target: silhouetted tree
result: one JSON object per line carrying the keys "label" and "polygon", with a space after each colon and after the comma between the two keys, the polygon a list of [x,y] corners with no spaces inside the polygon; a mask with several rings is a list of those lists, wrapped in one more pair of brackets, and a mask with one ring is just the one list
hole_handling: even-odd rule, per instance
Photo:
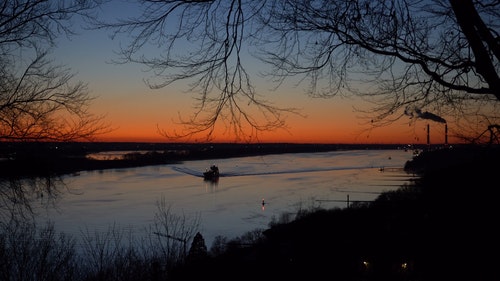
{"label": "silhouetted tree", "polygon": [[[121,51],[123,62],[135,62],[145,65],[153,71],[155,79],[147,81],[150,88],[161,88],[179,80],[187,80],[199,93],[199,107],[193,117],[186,121],[189,133],[177,135],[185,136],[191,133],[207,132],[211,134],[217,122],[222,120],[238,134],[244,123],[259,131],[283,126],[282,110],[258,98],[249,73],[247,51],[273,67],[265,74],[280,85],[292,77],[297,84],[309,81],[308,93],[314,96],[327,97],[355,94],[374,102],[369,109],[357,108],[371,126],[382,126],[410,116],[410,124],[421,118],[453,117],[458,125],[466,116],[481,126],[497,123],[500,94],[499,62],[500,56],[499,32],[500,2],[496,0],[437,0],[431,1],[409,0],[342,0],[292,1],[270,0],[244,1],[190,1],[186,0],[168,1],[138,0],[143,10],[139,16],[114,23],[103,23],[99,25],[114,28],[115,34],[126,33],[133,38]],[[261,126],[250,110],[252,105],[258,107],[269,122]],[[162,53],[156,56],[150,56],[151,46],[156,46]]]}
{"label": "silhouetted tree", "polygon": [[16,0],[12,1],[3,1],[0,7],[0,140],[71,140],[88,139],[107,130],[108,126],[102,123],[102,117],[93,115],[89,111],[89,106],[93,98],[89,95],[86,85],[82,82],[73,82],[75,75],[66,67],[54,64],[49,57],[51,48],[55,46],[57,37],[62,36],[68,36],[73,34],[73,23],[71,19],[78,16],[88,19],[93,18],[91,12],[99,5],[100,0],[77,1],[51,0]]}
{"label": "silhouetted tree", "polygon": [[203,259],[207,257],[208,255],[207,247],[204,239],[200,232],[196,232],[198,233],[194,236],[187,258],[188,262],[195,262]]}
{"label": "silhouetted tree", "polygon": [[31,222],[11,221],[0,226],[0,280],[10,281],[17,280],[79,280],[78,272],[75,267],[78,263],[78,257],[76,251],[76,240],[71,236],[61,233],[56,232],[52,223],[48,223],[44,226],[38,227]]}
{"label": "silhouetted tree", "polygon": [[227,249],[228,238],[224,236],[220,235],[217,235],[214,239],[214,240],[210,248],[210,253],[212,256],[216,256],[220,255],[226,251]]}
{"label": "silhouetted tree", "polygon": [[155,236],[151,238],[151,242],[155,246],[151,248],[155,256],[159,257],[166,265],[167,270],[171,269],[178,265],[184,263],[188,254],[188,244],[198,231],[200,223],[200,215],[189,216],[185,214],[180,215],[173,212],[172,205],[167,203],[166,199],[162,197],[157,203],[158,212],[155,215],[155,220],[151,230]]}

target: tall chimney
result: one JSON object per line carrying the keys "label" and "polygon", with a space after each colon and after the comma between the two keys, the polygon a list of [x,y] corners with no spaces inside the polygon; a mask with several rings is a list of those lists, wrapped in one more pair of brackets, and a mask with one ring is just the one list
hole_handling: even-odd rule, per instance
{"label": "tall chimney", "polygon": [[427,124],[427,145],[430,146],[430,126],[431,125]]}

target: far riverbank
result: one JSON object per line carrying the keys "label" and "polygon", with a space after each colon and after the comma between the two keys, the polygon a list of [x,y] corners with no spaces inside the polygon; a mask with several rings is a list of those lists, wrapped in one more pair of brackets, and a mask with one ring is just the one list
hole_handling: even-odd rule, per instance
{"label": "far riverbank", "polygon": [[[307,144],[285,143],[262,143],[246,144],[224,143],[102,143],[85,143],[81,142],[69,143],[0,143],[0,177],[18,177],[51,176],[75,173],[82,171],[124,168],[178,163],[183,161],[226,158],[287,153],[305,153],[344,150],[375,149],[408,149],[408,146],[397,144]],[[125,155],[118,159],[107,159],[101,160],[89,158],[88,155],[101,152],[109,152],[111,151],[119,151]],[[418,149],[416,146],[411,149]]]}

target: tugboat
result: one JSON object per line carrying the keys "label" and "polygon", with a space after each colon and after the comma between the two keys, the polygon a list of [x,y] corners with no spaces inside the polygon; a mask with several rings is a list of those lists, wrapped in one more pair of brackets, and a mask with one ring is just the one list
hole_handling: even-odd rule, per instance
{"label": "tugboat", "polygon": [[211,165],[209,169],[206,170],[203,174],[205,180],[209,180],[214,181],[218,180],[219,176],[219,168],[215,165]]}

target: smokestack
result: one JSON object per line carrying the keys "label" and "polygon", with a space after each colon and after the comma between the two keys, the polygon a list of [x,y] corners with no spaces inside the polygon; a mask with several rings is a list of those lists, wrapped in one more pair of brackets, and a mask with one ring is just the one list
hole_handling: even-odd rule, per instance
{"label": "smokestack", "polygon": [[430,146],[430,126],[431,125],[427,124],[427,145]]}

